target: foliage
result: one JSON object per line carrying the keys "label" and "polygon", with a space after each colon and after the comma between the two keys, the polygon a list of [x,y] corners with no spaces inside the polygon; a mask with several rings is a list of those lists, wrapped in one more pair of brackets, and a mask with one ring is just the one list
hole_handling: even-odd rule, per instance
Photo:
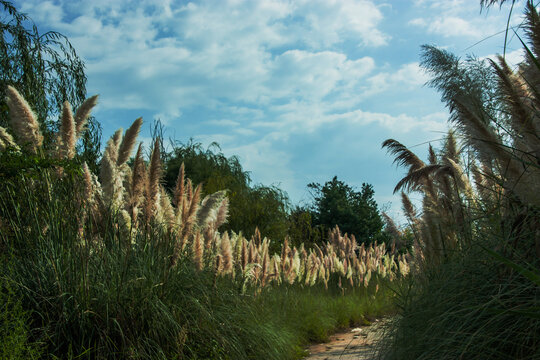
{"label": "foliage", "polygon": [[175,144],[174,149],[166,155],[164,180],[168,189],[174,188],[181,164],[184,163],[185,170],[194,183],[203,184],[203,194],[211,194],[221,190],[227,190],[227,195],[230,202],[228,222],[220,228],[224,231],[242,231],[248,234],[254,234],[257,227],[263,235],[273,239],[283,239],[287,232],[287,213],[289,206],[287,194],[275,186],[253,185],[248,172],[243,170],[238,158],[234,156],[227,158],[220,150],[219,146],[215,142],[205,150],[201,144],[191,141],[186,144]]}
{"label": "foliage", "polygon": [[328,181],[323,185],[316,183],[312,183],[307,186],[312,190],[314,202],[311,208],[313,219],[313,223],[317,226],[321,226],[326,230],[330,229],[337,225],[343,231],[355,236],[359,242],[373,243],[372,242],[384,240],[382,232],[383,225],[374,196],[374,191],[372,185],[364,183],[360,192],[341,181],[336,176],[330,181]]}
{"label": "foliage", "polygon": [[313,221],[312,214],[309,209],[297,206],[289,213],[289,224],[288,235],[290,238],[291,244],[298,246],[303,243],[308,248],[312,248],[316,244],[322,244],[327,235],[322,226],[314,226]]}
{"label": "foliage", "polygon": [[[16,8],[7,0],[0,0],[0,13],[3,17],[0,21],[0,127],[10,128],[8,120],[8,109],[5,101],[6,95],[6,86],[13,85],[32,106],[41,123],[41,130],[45,137],[45,143],[52,146],[54,139],[53,133],[59,126],[55,119],[59,114],[62,105],[66,100],[77,108],[86,97],[86,77],[84,71],[84,64],[66,37],[58,32],[52,31],[40,34],[34,23],[23,13],[18,12]],[[89,118],[88,129],[82,136],[79,152],[92,169],[96,169],[99,156],[101,139],[101,128],[98,122]]]}
{"label": "foliage", "polygon": [[29,313],[23,309],[21,303],[17,298],[16,294],[11,288],[6,278],[0,278],[0,359],[7,359],[19,360],[28,359],[39,359],[41,350],[39,344],[30,342],[31,335],[29,324]]}
{"label": "foliage", "polygon": [[[75,357],[90,358],[142,358],[163,359],[167,358],[278,359],[297,358],[305,342],[324,339],[334,328],[360,321],[367,315],[378,315],[390,308],[390,294],[382,291],[375,294],[378,284],[387,281],[375,273],[368,287],[349,288],[338,286],[337,277],[332,278],[326,291],[323,282],[307,288],[300,281],[293,284],[284,281],[261,291],[256,287],[227,276],[217,276],[214,265],[198,271],[190,250],[182,255],[176,266],[171,267],[169,259],[175,248],[169,234],[158,226],[138,231],[132,246],[126,248],[126,234],[121,231],[121,219],[113,215],[102,217],[103,227],[98,238],[81,237],[78,219],[83,213],[73,200],[81,182],[80,175],[66,176],[47,185],[47,171],[42,171],[42,179],[19,177],[10,179],[1,193],[0,210],[3,225],[15,230],[11,232],[1,231],[2,255],[12,256],[12,267],[0,266],[0,277],[7,276],[14,285],[25,309],[32,309],[31,323],[35,337],[46,343],[48,355],[63,358]],[[84,227],[94,226],[89,221]]]}
{"label": "foliage", "polygon": [[[540,355],[538,336],[540,332],[540,322],[538,316],[538,308],[540,304],[540,295],[538,286],[519,274],[510,272],[498,262],[494,262],[481,247],[474,246],[452,261],[426,269],[423,277],[412,278],[396,287],[401,315],[386,335],[381,356],[386,359],[483,359],[537,359]],[[482,245],[491,247],[500,245],[500,239],[489,238]]]}

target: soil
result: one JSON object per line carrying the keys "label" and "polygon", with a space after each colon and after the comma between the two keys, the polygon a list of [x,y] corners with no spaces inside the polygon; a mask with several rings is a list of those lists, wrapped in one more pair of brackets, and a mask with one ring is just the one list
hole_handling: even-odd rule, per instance
{"label": "soil", "polygon": [[371,326],[362,326],[348,329],[330,336],[329,342],[321,344],[316,344],[312,345],[308,348],[309,356],[304,359],[306,360],[373,360],[378,359],[374,345],[380,337],[383,327],[387,320],[383,319],[373,320]]}

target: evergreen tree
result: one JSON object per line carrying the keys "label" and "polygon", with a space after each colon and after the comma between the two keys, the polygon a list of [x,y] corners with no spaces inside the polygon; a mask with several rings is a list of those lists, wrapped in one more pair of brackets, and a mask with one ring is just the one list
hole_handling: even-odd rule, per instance
{"label": "evergreen tree", "polygon": [[382,232],[383,224],[374,195],[373,186],[363,182],[361,191],[357,191],[345,183],[339,180],[335,175],[332,180],[327,182],[323,185],[316,183],[312,183],[308,185],[312,192],[314,202],[310,209],[313,217],[313,224],[316,226],[322,226],[326,231],[338,225],[341,231],[355,235],[358,242],[364,242],[383,241],[385,237]]}

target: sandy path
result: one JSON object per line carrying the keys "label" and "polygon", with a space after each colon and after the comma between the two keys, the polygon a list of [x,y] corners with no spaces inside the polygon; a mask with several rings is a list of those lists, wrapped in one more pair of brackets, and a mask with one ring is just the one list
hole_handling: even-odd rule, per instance
{"label": "sandy path", "polygon": [[371,326],[363,326],[331,335],[329,343],[317,344],[313,345],[308,348],[310,354],[305,360],[357,360],[371,360],[376,359],[374,344],[379,337],[382,325],[385,323],[385,320],[375,320]]}

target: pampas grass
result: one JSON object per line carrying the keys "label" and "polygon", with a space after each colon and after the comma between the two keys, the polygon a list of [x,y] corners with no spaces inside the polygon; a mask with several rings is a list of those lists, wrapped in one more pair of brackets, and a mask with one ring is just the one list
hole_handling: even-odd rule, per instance
{"label": "pampas grass", "polygon": [[154,216],[158,210],[159,198],[159,190],[162,173],[162,166],[160,156],[160,144],[159,139],[155,139],[153,146],[153,150],[151,155],[150,162],[148,170],[148,177],[146,193],[146,206],[145,213],[148,220]]}
{"label": "pampas grass", "polygon": [[129,158],[134,147],[143,121],[141,117],[136,119],[133,123],[126,131],[119,148],[118,152],[117,165],[120,166],[126,162]]}
{"label": "pampas grass", "polygon": [[14,87],[8,86],[6,90],[7,95],[6,100],[9,109],[10,123],[14,132],[23,148],[35,154],[42,147],[43,139],[36,116],[26,101]]}
{"label": "pampas grass", "polygon": [[11,149],[18,150],[19,148],[17,144],[16,144],[12,136],[8,133],[6,129],[2,127],[0,127],[0,151],[4,151],[8,148],[13,148]]}
{"label": "pampas grass", "polygon": [[[332,231],[333,240],[314,249],[291,246],[286,238],[281,255],[269,253],[272,243],[257,230],[249,241],[242,233],[220,232],[219,227],[227,220],[228,202],[225,191],[211,194],[201,201],[202,185],[194,186],[181,167],[173,196],[169,195],[160,182],[162,169],[159,139],[155,139],[147,168],[141,143],[130,167],[127,161],[135,144],[141,121],[137,119],[124,135],[120,129],[109,139],[101,160],[99,178],[83,163],[79,173],[50,182],[47,170],[40,175],[45,181],[29,179],[25,189],[10,185],[10,191],[24,191],[21,201],[35,197],[24,216],[14,214],[0,201],[0,216],[15,216],[1,225],[0,245],[20,243],[21,254],[32,254],[27,258],[22,256],[17,268],[22,293],[34,297],[25,303],[36,305],[36,323],[43,324],[44,338],[54,356],[61,358],[72,352],[75,356],[108,357],[160,358],[178,356],[219,359],[222,349],[235,358],[284,358],[284,352],[276,350],[292,330],[267,334],[268,328],[280,329],[290,322],[286,317],[270,320],[276,313],[275,308],[260,311],[268,296],[297,290],[336,305],[335,299],[357,298],[361,294],[372,294],[375,283],[401,277],[403,266],[388,254],[384,245],[375,244],[356,254],[354,237],[341,234],[338,228]],[[67,104],[59,136],[62,146],[77,140],[80,115],[70,116]],[[76,146],[45,155],[56,158],[61,151],[76,165]],[[256,347],[250,341],[254,333],[268,343],[263,352],[259,338]],[[306,341],[304,329],[293,342],[297,348]],[[19,198],[0,191],[3,200]],[[299,353],[291,352],[285,357],[294,358]],[[215,345],[204,342],[209,338],[215,339]],[[96,98],[84,105],[91,108]],[[325,331],[333,329],[336,323],[332,322]]]}
{"label": "pampas grass", "polygon": [[95,95],[85,100],[77,110],[74,117],[76,128],[76,133],[78,137],[83,133],[87,123],[87,121],[91,114],[92,109],[97,105],[98,95]]}
{"label": "pampas grass", "polygon": [[77,137],[77,133],[73,116],[71,105],[66,101],[63,105],[62,109],[61,118],[60,135],[60,149],[59,153],[61,158],[68,159],[72,159],[75,155],[75,148]]}

